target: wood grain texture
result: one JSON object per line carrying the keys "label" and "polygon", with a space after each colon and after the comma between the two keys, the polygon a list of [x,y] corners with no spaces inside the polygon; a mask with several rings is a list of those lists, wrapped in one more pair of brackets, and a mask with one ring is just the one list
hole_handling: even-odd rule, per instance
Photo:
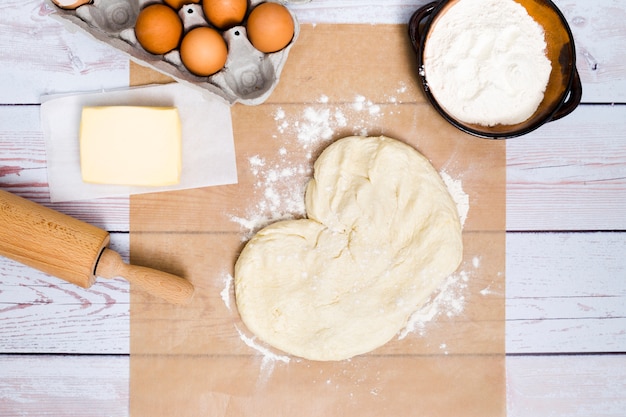
{"label": "wood grain texture", "polygon": [[[624,104],[626,100],[626,0],[555,0],[567,19],[574,34],[585,103],[609,103],[600,107],[582,106],[562,121],[548,124],[528,137],[507,144],[509,186],[507,227],[513,231],[531,231],[507,234],[507,350],[525,355],[533,353],[624,351],[624,234],[607,231],[624,231]],[[4,0],[0,5],[0,111],[0,187],[48,205],[45,155],[37,108],[42,94],[127,86],[129,61],[119,53],[78,33],[69,33],[49,16],[50,9],[40,0]],[[12,262],[0,258],[0,337],[2,353],[128,353],[128,285],[123,281],[97,282],[91,290],[59,285],[63,282],[28,270]],[[128,356],[5,355],[0,357],[0,416],[37,415],[128,416]],[[624,355],[552,356],[516,356],[507,358],[508,416],[528,417],[540,415],[621,417],[626,408]],[[405,23],[414,9],[427,2],[422,0],[362,1],[317,0],[294,7],[301,22]],[[112,199],[57,205],[52,207],[111,231],[128,231],[128,199]],[[394,99],[409,101],[415,86],[407,82],[406,86],[392,85]],[[128,234],[115,234],[118,250],[129,249]],[[547,230],[567,233],[533,233]],[[355,72],[361,62],[355,56]]]}
{"label": "wood grain texture", "polygon": [[0,5],[0,38],[3,52],[0,56],[0,77],[2,84],[0,91],[0,104],[32,104],[41,102],[41,96],[46,94],[96,90],[94,89],[124,87],[128,85],[128,59],[118,51],[95,41],[83,33],[71,32],[50,16],[52,9],[42,0],[5,0]]}
{"label": "wood grain texture", "polygon": [[580,417],[594,416],[601,417],[621,417],[626,407],[626,397],[623,390],[626,385],[626,377],[622,371],[626,365],[626,355],[612,355],[582,356],[527,356],[507,358],[507,396],[508,400],[507,413],[509,417],[559,416]]}
{"label": "wood grain texture", "polygon": [[[69,33],[59,22],[49,17],[51,9],[40,0],[7,0],[0,5],[1,37],[5,51],[0,58],[0,77],[4,85],[0,92],[0,103],[10,104],[39,103],[42,94],[82,91],[124,86],[128,84],[128,59],[119,52],[80,33]],[[605,0],[594,2],[570,0],[554,1],[565,16],[573,33],[577,46],[577,61],[584,87],[583,102],[613,103],[626,101],[626,80],[622,75],[626,70],[626,44],[623,40],[623,24],[626,12],[626,0]],[[383,3],[376,0],[370,0],[356,3],[352,1],[315,0],[309,3],[291,6],[302,23],[365,23],[406,24],[412,13],[428,1],[396,0]]]}
{"label": "wood grain texture", "polygon": [[[626,236],[622,233],[516,233],[507,235],[506,337],[507,353],[531,353],[557,351],[562,353],[597,352],[605,348],[615,351],[626,351],[626,341],[623,334],[626,290],[624,282]],[[128,285],[124,280],[99,281],[89,290],[76,287],[54,278],[35,273],[12,261],[0,260],[2,334],[8,336],[2,340],[0,352],[47,353],[128,353],[129,317],[129,302]],[[127,235],[112,234],[113,246],[118,251],[128,250]],[[40,317],[46,317],[53,310],[56,317],[43,323]],[[66,319],[71,320],[72,326],[63,325]],[[181,269],[173,272],[185,274],[190,272]],[[149,259],[143,261],[159,266]],[[488,286],[484,291],[493,291]],[[67,342],[77,339],[77,343]]]}
{"label": "wood grain texture", "polygon": [[6,191],[0,189],[0,254],[4,256],[84,288],[90,287],[95,281],[94,271],[100,255],[109,242],[109,233],[104,230]]}
{"label": "wood grain texture", "polygon": [[[114,356],[0,355],[0,417],[32,416],[58,416],[105,417],[109,416],[124,417],[129,415],[129,356]],[[622,417],[626,404],[625,386],[626,380],[623,370],[626,365],[626,358],[622,355],[604,355],[600,356],[516,356],[507,358],[507,417],[561,416],[576,417]]]}
{"label": "wood grain texture", "polygon": [[507,230],[543,231],[574,230],[626,230],[626,106],[588,106],[582,105],[569,117],[546,124],[542,128],[523,137],[507,141]]}
{"label": "wood grain texture", "polygon": [[583,102],[590,103],[622,103],[626,102],[626,45],[624,41],[624,21],[626,17],[626,0],[601,0],[593,2],[572,0],[555,0],[555,4],[559,7],[566,19],[574,36],[577,54],[577,66],[583,85]]}
{"label": "wood grain texture", "polygon": [[[99,280],[89,289],[84,289],[34,270],[3,257],[0,264],[0,353],[46,353],[129,354],[129,284],[124,280]],[[128,261],[129,242],[127,233],[122,234],[114,233],[111,237],[110,247],[122,254],[124,259]]]}
{"label": "wood grain texture", "polygon": [[626,284],[623,278],[626,270],[626,233],[551,233],[508,233],[507,238],[507,353],[576,353],[625,352],[626,343]]}
{"label": "wood grain texture", "polygon": [[119,417],[128,416],[128,408],[129,392],[128,388],[129,368],[128,356],[110,356],[0,355],[0,417],[40,416],[69,416],[96,417],[114,416]]}

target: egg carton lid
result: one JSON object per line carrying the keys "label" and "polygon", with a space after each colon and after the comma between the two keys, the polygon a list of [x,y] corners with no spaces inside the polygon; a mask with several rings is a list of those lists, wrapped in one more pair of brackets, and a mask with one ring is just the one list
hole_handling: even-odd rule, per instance
{"label": "egg carton lid", "polygon": [[[140,9],[149,4],[163,2],[159,0],[94,0],[73,10],[62,9],[49,0],[44,1],[54,10],[49,16],[62,23],[69,32],[82,32],[99,41],[114,47],[139,64],[166,75],[178,82],[207,94],[218,97],[230,105],[237,103],[248,105],[257,105],[266,101],[277,85],[283,68],[291,48],[296,41],[300,30],[298,21],[294,13],[288,9],[294,21],[294,35],[289,45],[277,52],[265,54],[255,49],[247,38],[245,25],[236,26],[221,33],[228,44],[228,57],[223,69],[208,77],[198,77],[184,68],[177,49],[164,55],[154,55],[144,50],[138,43],[134,33],[134,24]],[[206,20],[202,14],[201,5],[192,3],[181,7],[178,13],[186,30],[199,25],[207,25]],[[250,0],[250,9],[261,3],[272,2],[286,5],[307,3],[312,0]]]}

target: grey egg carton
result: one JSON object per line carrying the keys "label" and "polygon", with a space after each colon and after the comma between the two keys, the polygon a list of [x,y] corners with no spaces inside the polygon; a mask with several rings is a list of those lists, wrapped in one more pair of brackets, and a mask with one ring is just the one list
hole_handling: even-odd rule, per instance
{"label": "grey egg carton", "polygon": [[[51,16],[60,21],[71,31],[82,30],[97,40],[112,46],[126,54],[134,61],[169,76],[178,82],[212,95],[220,97],[229,104],[240,103],[247,105],[257,105],[263,103],[271,94],[279,81],[280,75],[289,53],[299,34],[299,24],[295,15],[290,10],[294,23],[294,35],[290,45],[277,52],[264,54],[252,46],[248,39],[245,26],[237,26],[222,32],[228,47],[228,56],[224,68],[211,76],[205,77],[196,76],[187,70],[182,63],[178,49],[163,55],[154,55],[144,50],[137,41],[134,30],[134,25],[139,12],[145,5],[163,2],[159,0],[95,0],[74,10],[66,10],[58,7],[50,0],[46,0],[53,10]],[[209,26],[203,14],[201,5],[192,3],[181,7],[178,13],[183,23],[185,33],[196,26]],[[250,7],[268,1],[284,4],[290,1],[262,0],[250,0]],[[304,0],[290,0],[294,3],[302,3]]]}

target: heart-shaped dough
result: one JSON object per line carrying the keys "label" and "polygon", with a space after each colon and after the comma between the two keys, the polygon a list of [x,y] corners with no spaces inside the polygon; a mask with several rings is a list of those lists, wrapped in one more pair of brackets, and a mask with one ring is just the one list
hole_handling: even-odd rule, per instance
{"label": "heart-shaped dough", "polygon": [[456,206],[441,178],[426,158],[409,145],[386,137],[363,137],[353,136],[336,141],[323,151],[314,166],[314,175],[307,187],[305,198],[308,219],[280,221],[262,229],[246,244],[235,265],[235,298],[243,322],[259,339],[287,353],[313,360],[340,360],[368,352],[386,343],[405,326],[409,317],[422,305],[445,278],[456,270],[462,259],[461,227]]}

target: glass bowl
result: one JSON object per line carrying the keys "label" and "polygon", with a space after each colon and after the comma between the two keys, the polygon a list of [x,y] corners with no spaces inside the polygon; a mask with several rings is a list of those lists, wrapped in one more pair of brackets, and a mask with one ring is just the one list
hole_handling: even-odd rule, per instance
{"label": "glass bowl", "polygon": [[489,126],[464,122],[452,116],[438,103],[429,88],[424,62],[424,49],[437,18],[441,16],[455,4],[463,0],[443,0],[427,4],[415,11],[409,22],[409,38],[417,58],[420,85],[429,102],[450,123],[461,130],[479,137],[497,139],[509,138],[524,135],[538,128],[547,122],[559,119],[571,113],[579,105],[582,95],[582,87],[576,67],[576,57],[574,40],[566,20],[557,7],[550,0],[515,0],[527,9],[527,13],[544,29],[546,44],[546,56],[550,60],[552,67],[542,102],[531,116],[523,122],[515,124],[500,124]]}

